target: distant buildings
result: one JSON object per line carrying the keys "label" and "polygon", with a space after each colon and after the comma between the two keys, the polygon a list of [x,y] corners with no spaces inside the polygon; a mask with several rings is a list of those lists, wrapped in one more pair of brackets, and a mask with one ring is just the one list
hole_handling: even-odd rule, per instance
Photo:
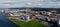
{"label": "distant buildings", "polygon": [[2,12],[3,14],[4,10],[0,10],[0,12]]}
{"label": "distant buildings", "polygon": [[[9,10],[4,10],[4,12],[7,16],[12,17],[18,17],[16,18],[25,20],[26,19],[26,21],[30,21],[29,20],[37,18],[43,18],[52,17],[56,17],[56,12],[57,14],[56,10],[44,11],[32,11],[32,10],[28,8],[29,9],[25,9],[19,10],[20,9],[15,10],[17,9]],[[23,17],[27,17],[25,18]],[[22,17],[22,15],[23,15],[23,16]],[[58,17],[59,17],[59,16],[58,15]],[[30,18],[31,16],[31,19]]]}

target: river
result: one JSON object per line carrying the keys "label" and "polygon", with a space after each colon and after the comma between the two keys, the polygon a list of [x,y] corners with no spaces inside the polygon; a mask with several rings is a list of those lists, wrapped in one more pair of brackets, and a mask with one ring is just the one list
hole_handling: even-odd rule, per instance
{"label": "river", "polygon": [[0,27],[19,27],[17,25],[8,20],[8,18],[5,14],[4,16],[4,13],[0,13]]}

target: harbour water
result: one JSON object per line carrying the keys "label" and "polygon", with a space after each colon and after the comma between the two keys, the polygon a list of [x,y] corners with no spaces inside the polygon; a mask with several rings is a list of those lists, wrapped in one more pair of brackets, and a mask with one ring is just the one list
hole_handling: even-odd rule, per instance
{"label": "harbour water", "polygon": [[18,27],[18,26],[9,20],[8,21],[8,17],[5,15],[3,14],[5,13],[0,13],[0,27]]}

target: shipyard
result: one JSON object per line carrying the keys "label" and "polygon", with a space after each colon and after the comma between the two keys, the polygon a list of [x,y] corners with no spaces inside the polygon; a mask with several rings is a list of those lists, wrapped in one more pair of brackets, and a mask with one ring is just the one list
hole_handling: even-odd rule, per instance
{"label": "shipyard", "polygon": [[[20,9],[22,10],[16,9],[14,9],[10,10],[12,9],[1,10],[0,12],[5,13],[6,17],[7,15],[9,19],[12,18],[12,19],[16,19],[21,21],[28,22],[32,20],[37,20],[35,21],[41,22],[45,25],[47,26],[51,26],[52,23],[53,25],[57,27],[59,25],[60,27],[60,16],[59,18],[60,14],[57,13],[57,10],[53,9],[55,10],[51,9],[53,10],[43,11],[45,10],[41,11],[34,11],[30,8],[25,8],[27,9]],[[53,24],[54,20],[56,22]],[[56,25],[54,25],[54,24],[55,24]]]}
{"label": "shipyard", "polygon": [[0,0],[0,27],[60,27],[60,0]]}

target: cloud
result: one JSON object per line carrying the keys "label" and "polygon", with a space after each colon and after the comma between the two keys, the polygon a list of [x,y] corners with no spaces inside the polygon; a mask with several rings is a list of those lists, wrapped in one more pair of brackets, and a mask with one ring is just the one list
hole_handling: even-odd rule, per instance
{"label": "cloud", "polygon": [[6,8],[11,7],[36,7],[49,8],[60,8],[60,2],[57,0],[0,0],[0,7],[8,7]]}

